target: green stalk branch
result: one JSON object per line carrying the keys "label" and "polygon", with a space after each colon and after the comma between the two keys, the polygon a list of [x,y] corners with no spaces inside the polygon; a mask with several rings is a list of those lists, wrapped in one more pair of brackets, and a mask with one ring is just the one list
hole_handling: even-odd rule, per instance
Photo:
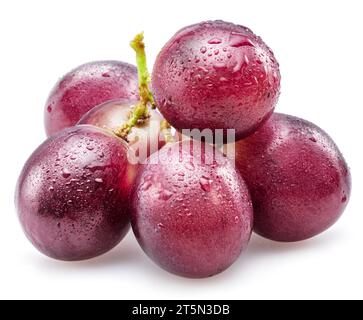
{"label": "green stalk branch", "polygon": [[149,118],[148,104],[150,104],[152,108],[157,108],[151,91],[149,87],[150,77],[147,67],[147,63],[145,51],[144,34],[140,33],[141,34],[136,35],[134,39],[130,44],[130,45],[134,50],[136,54],[137,67],[138,71],[139,87],[140,102],[133,108],[128,121],[123,125],[115,130],[114,133],[121,138],[127,141],[127,136],[131,131],[133,127]]}

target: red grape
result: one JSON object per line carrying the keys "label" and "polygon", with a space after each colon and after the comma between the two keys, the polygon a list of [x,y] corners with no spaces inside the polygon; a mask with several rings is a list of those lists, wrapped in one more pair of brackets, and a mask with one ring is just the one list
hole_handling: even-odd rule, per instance
{"label": "red grape", "polygon": [[[161,122],[163,121],[163,117],[155,110],[149,108],[149,118],[141,124],[136,125],[131,131],[127,138],[129,147],[134,150],[134,154],[141,163],[143,161],[149,156],[161,148],[165,143],[161,129]],[[115,101],[111,101],[94,108],[81,118],[79,124],[88,124],[114,131],[118,129],[122,123],[126,123],[129,118],[130,112],[137,102],[133,102],[128,100],[117,100]]]}
{"label": "red grape", "polygon": [[259,234],[267,238],[278,241],[290,242],[308,239],[326,230],[336,222],[343,212],[349,200],[351,187],[350,173],[344,158],[333,141],[322,129],[307,121],[284,114],[274,114],[267,123],[255,133],[249,137],[236,143],[236,165],[245,179],[250,191],[254,207],[254,230]]}
{"label": "red grape", "polygon": [[134,168],[127,163],[127,143],[102,129],[91,126],[78,126],[65,130],[44,142],[32,155],[26,163],[19,178],[16,193],[16,205],[21,224],[29,240],[43,253],[53,258],[63,260],[81,260],[91,258],[106,252],[119,243],[129,229],[129,206],[128,201]]}
{"label": "red grape", "polygon": [[97,61],[82,65],[73,70],[60,79],[50,94],[45,107],[45,127],[47,135],[50,136],[58,132],[67,127],[75,125],[85,113],[94,107],[109,100],[118,99],[123,99],[138,100],[138,88],[137,71],[135,67],[126,63],[115,61]]}
{"label": "red grape", "polygon": [[168,271],[183,276],[197,278],[212,276],[227,269],[238,257],[249,241],[252,227],[252,207],[249,194],[244,182],[229,160],[211,146],[192,140],[168,144],[149,158],[149,163],[141,166],[133,194],[131,220],[134,232],[141,246],[151,259]]}
{"label": "red grape", "polygon": [[213,21],[196,24],[185,28],[176,33],[164,47],[157,58],[152,75],[152,85],[156,101],[161,112],[168,122],[178,130],[187,129],[235,129],[237,140],[251,133],[256,129],[272,114],[279,95],[280,83],[279,66],[272,52],[259,37],[245,27],[221,21]]}

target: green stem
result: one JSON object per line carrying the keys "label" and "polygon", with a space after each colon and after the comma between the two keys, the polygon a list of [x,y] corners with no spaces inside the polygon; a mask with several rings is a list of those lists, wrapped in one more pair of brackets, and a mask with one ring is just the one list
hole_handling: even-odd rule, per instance
{"label": "green stem", "polygon": [[139,33],[130,44],[136,53],[136,57],[138,72],[139,87],[141,100],[145,99],[145,103],[150,103],[153,108],[157,108],[152,94],[150,88],[149,90],[150,77],[147,66],[147,62],[145,50],[144,36],[143,33]]}
{"label": "green stem", "polygon": [[150,77],[147,67],[147,63],[145,51],[144,37],[143,33],[139,33],[141,34],[136,35],[134,39],[130,44],[134,50],[136,54],[137,68],[138,70],[139,88],[140,101],[133,109],[128,121],[123,125],[115,130],[114,133],[118,136],[122,138],[127,141],[127,135],[131,132],[132,128],[136,125],[141,121],[143,121],[149,117],[148,104],[150,103],[152,108],[156,108],[156,105],[150,89],[149,87]]}

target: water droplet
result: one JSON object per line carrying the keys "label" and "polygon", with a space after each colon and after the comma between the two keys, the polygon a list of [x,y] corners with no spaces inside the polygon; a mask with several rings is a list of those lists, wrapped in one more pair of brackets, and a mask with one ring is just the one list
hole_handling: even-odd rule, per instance
{"label": "water droplet", "polygon": [[347,196],[344,194],[341,201],[343,203],[347,202]]}
{"label": "water droplet", "polygon": [[215,55],[218,55],[219,54],[219,50],[217,48],[214,52]]}
{"label": "water droplet", "polygon": [[147,191],[152,185],[151,181],[147,181],[147,180],[142,184],[141,189],[143,191]]}
{"label": "water droplet", "polygon": [[201,53],[204,54],[207,52],[207,48],[203,46],[200,50]]}
{"label": "water droplet", "polygon": [[51,113],[52,111],[52,106],[50,105],[48,105],[47,109],[48,113]]}
{"label": "water droplet", "polygon": [[176,180],[180,181],[184,181],[184,176],[186,175],[182,172],[179,172],[178,175],[178,179]]}
{"label": "water droplet", "polygon": [[227,82],[228,80],[224,77],[220,77],[219,81],[222,82]]}
{"label": "water droplet", "polygon": [[240,33],[232,32],[230,36],[229,43],[230,46],[233,47],[249,46],[254,47],[254,43],[246,36],[245,35]]}
{"label": "water droplet", "polygon": [[106,167],[104,166],[99,165],[95,165],[93,166],[86,166],[85,169],[87,169],[91,171],[93,173],[97,171],[104,171]]}
{"label": "water droplet", "polygon": [[199,181],[202,189],[206,192],[210,192],[211,190],[212,179],[211,181],[210,178],[206,176],[202,176]]}
{"label": "water droplet", "polygon": [[97,183],[101,183],[99,184],[103,183],[103,179],[101,178],[96,178],[95,181]]}
{"label": "water droplet", "polygon": [[213,38],[209,40],[208,43],[209,44],[219,44],[223,41],[219,38]]}
{"label": "water droplet", "polygon": [[173,194],[174,193],[168,190],[163,190],[159,193],[158,198],[161,200],[167,201],[168,200],[172,197]]}
{"label": "water droplet", "polygon": [[198,69],[200,71],[204,71],[202,72],[208,73],[208,71],[205,67],[201,66],[199,66]]}
{"label": "water droplet", "polygon": [[105,77],[108,78],[112,76],[108,73],[106,72],[102,74],[102,77]]}
{"label": "water droplet", "polygon": [[54,191],[54,187],[52,186],[50,186],[49,189],[49,191],[52,191],[50,192]]}
{"label": "water droplet", "polygon": [[94,147],[89,145],[85,147],[87,148],[86,149],[90,151],[94,150]]}
{"label": "water droplet", "polygon": [[67,168],[63,168],[62,173],[62,175],[65,179],[66,178],[70,177],[71,173],[70,172]]}
{"label": "water droplet", "polygon": [[309,140],[315,143],[317,142],[317,139],[315,137],[311,137],[310,139],[309,137]]}
{"label": "water droplet", "polygon": [[164,228],[164,224],[160,223],[158,223],[158,228],[161,228],[159,229]]}

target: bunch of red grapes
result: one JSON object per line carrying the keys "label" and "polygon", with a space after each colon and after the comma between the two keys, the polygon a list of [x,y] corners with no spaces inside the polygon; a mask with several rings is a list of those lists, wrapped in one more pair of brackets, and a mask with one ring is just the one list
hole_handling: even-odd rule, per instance
{"label": "bunch of red grapes", "polygon": [[[273,113],[280,93],[280,78],[279,65],[270,48],[248,28],[223,21],[196,23],[177,32],[163,48],[157,57],[152,74],[148,74],[142,33],[130,43],[136,53],[137,67],[118,61],[91,62],[74,69],[58,82],[49,96],[45,109],[45,127],[49,138],[29,157],[19,178],[16,193],[16,208],[25,234],[37,249],[55,259],[71,261],[93,258],[110,250],[122,240],[131,226],[140,245],[150,258],[167,271],[186,277],[199,278],[212,276],[228,268],[248,245],[252,230],[262,236],[275,241],[294,242],[314,237],[332,226],[342,214],[350,198],[351,184],[349,169],[341,153],[333,141],[322,129],[307,121],[289,115]],[[227,131],[233,128],[236,141],[221,146],[211,141],[181,134],[184,129],[204,131],[222,132],[222,142],[226,143]]]}

